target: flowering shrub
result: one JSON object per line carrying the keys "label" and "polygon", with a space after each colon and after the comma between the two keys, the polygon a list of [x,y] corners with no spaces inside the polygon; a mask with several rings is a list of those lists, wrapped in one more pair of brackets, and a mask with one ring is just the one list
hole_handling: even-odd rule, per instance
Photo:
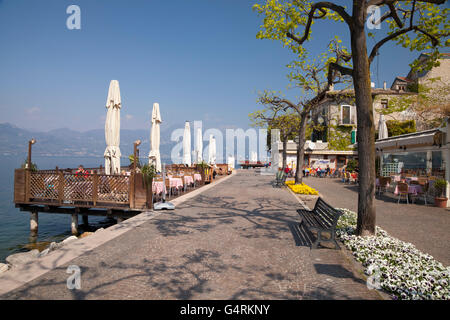
{"label": "flowering shrub", "polygon": [[312,195],[318,195],[318,192],[314,189],[310,187],[303,183],[301,184],[295,185],[295,181],[293,180],[289,181],[286,181],[285,183],[293,192],[297,194]]}
{"label": "flowering shrub", "polygon": [[361,237],[354,235],[356,227],[357,214],[347,209],[338,209],[344,212],[338,222],[336,234],[343,242],[346,247],[353,252],[354,257],[364,265],[365,269],[365,273],[370,276],[374,274],[374,270],[378,270],[378,280],[381,287],[392,294],[392,299],[439,299],[450,300],[450,267],[445,267],[431,256],[421,252],[412,244],[401,241],[388,235],[387,232],[378,227],[376,229],[376,236],[365,237]]}

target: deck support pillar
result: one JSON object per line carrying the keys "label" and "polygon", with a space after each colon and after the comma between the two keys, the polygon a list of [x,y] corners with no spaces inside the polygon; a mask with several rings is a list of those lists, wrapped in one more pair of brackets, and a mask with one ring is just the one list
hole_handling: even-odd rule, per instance
{"label": "deck support pillar", "polygon": [[83,224],[85,227],[89,225],[89,221],[88,216],[89,215],[86,214],[82,215],[83,223]]}
{"label": "deck support pillar", "polygon": [[30,214],[30,230],[31,236],[37,236],[38,232],[38,211],[31,211]]}
{"label": "deck support pillar", "polygon": [[71,223],[71,231],[72,235],[78,235],[78,213],[74,213],[72,214]]}

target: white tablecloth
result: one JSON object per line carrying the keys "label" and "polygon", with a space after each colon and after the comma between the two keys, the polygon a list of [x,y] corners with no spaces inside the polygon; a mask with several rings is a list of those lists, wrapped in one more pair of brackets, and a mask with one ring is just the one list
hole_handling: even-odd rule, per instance
{"label": "white tablecloth", "polygon": [[170,183],[170,187],[181,188],[183,188],[184,187],[183,182],[181,178],[169,178]]}
{"label": "white tablecloth", "polygon": [[185,184],[193,184],[194,182],[194,180],[192,176],[184,176],[184,180]]}

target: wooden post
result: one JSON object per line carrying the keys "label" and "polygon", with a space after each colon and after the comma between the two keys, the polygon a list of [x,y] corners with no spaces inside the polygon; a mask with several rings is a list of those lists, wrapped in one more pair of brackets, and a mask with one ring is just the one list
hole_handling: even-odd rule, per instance
{"label": "wooden post", "polygon": [[58,200],[61,205],[64,199],[64,176],[63,172],[60,171],[58,174]]}
{"label": "wooden post", "polygon": [[152,195],[153,197],[152,186],[152,177],[146,186],[147,202],[147,209],[152,209],[153,207],[153,202]]}
{"label": "wooden post", "polygon": [[94,172],[93,177],[93,183],[92,198],[93,204],[95,207],[98,197],[98,177],[97,172]]}
{"label": "wooden post", "polygon": [[30,170],[26,170],[26,174],[25,183],[26,183],[25,190],[25,195],[26,202],[29,202],[31,197],[30,192],[31,176],[31,172]]}
{"label": "wooden post", "polygon": [[135,208],[135,173],[136,172],[132,171],[130,176],[129,183],[129,204],[130,208]]}
{"label": "wooden post", "polygon": [[133,169],[134,173],[136,171],[137,163],[137,144],[135,141],[134,146],[134,152],[133,165]]}
{"label": "wooden post", "polygon": [[32,146],[32,142],[31,140],[29,141],[28,152],[27,168],[27,169],[31,170],[31,154]]}
{"label": "wooden post", "polygon": [[74,235],[78,235],[78,213],[73,213],[71,219],[71,233]]}
{"label": "wooden post", "polygon": [[37,236],[38,232],[38,211],[34,210],[36,211],[31,211],[30,216],[30,231],[32,236]]}

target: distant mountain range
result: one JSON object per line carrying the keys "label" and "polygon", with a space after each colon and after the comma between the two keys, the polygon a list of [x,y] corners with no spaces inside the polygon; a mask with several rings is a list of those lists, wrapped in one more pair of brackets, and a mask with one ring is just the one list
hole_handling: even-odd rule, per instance
{"label": "distant mountain range", "polygon": [[[0,123],[0,155],[13,155],[22,156],[27,154],[28,148],[28,142],[31,138],[35,138],[37,142],[33,147],[32,154],[42,156],[69,156],[84,157],[89,156],[102,157],[106,147],[104,129],[98,129],[84,132],[80,132],[65,128],[57,129],[46,132],[31,131],[23,129],[9,123]],[[120,138],[120,147],[123,158],[133,153],[133,146],[135,140],[141,139],[141,144],[139,147],[141,157],[147,156],[150,149],[150,130],[145,130],[141,129],[133,130],[121,129]],[[184,122],[179,125],[175,125],[169,128],[161,128],[161,140],[160,149],[163,160],[170,159],[170,154],[173,147],[177,142],[171,141],[170,136],[173,130],[184,127]]]}
{"label": "distant mountain range", "polygon": [[[84,132],[80,132],[65,128],[57,129],[46,132],[32,131],[20,128],[10,123],[0,123],[0,156],[17,156],[21,157],[25,160],[28,150],[28,141],[35,137],[36,141],[32,148],[32,156],[59,157],[103,157],[106,146],[104,129],[98,129]],[[141,161],[148,156],[150,149],[150,130],[138,129],[134,130],[126,129],[121,129],[120,136],[120,147],[122,158],[126,158],[133,153],[133,145],[136,140],[141,140],[141,144],[139,147]],[[160,153],[162,162],[172,163],[171,152],[178,141],[171,141],[172,132],[177,129],[183,130],[184,126],[184,123],[161,127]],[[191,146],[193,150],[195,137],[191,127]],[[245,144],[245,154],[249,154],[249,143]],[[218,153],[217,161],[221,162],[227,160],[220,158],[220,153]],[[208,146],[208,142],[204,140],[203,145],[204,151]],[[224,142],[222,155],[226,155],[225,144]],[[173,160],[177,162],[181,160],[181,155],[179,160]]]}

